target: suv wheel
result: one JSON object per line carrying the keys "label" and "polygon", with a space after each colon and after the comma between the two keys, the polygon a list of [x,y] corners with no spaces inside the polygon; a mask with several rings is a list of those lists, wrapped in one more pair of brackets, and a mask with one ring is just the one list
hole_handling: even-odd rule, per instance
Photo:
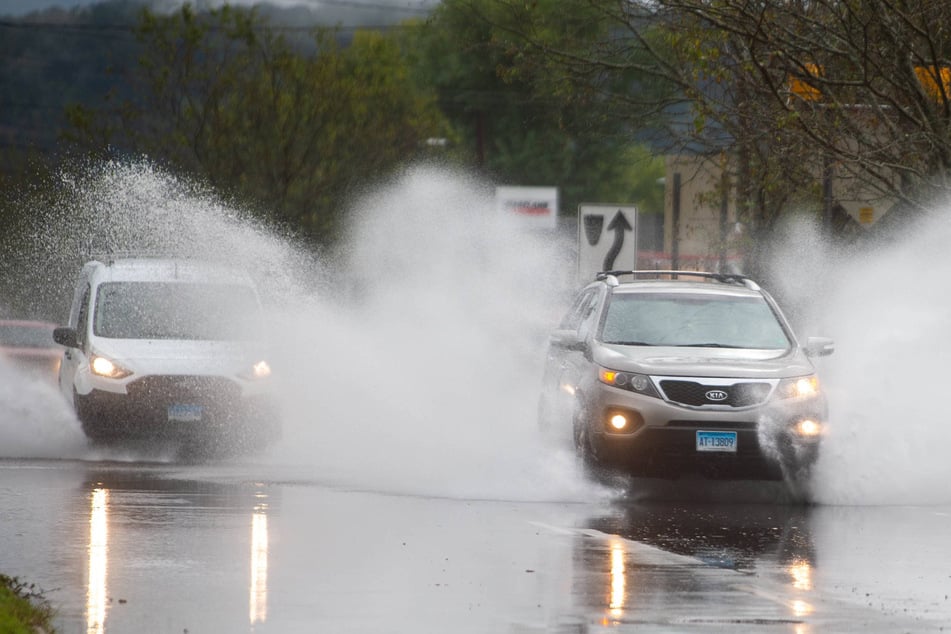
{"label": "suv wheel", "polygon": [[583,406],[579,406],[573,418],[575,452],[581,463],[585,476],[599,481],[606,472],[605,467],[601,464],[595,452],[590,440],[586,410]]}

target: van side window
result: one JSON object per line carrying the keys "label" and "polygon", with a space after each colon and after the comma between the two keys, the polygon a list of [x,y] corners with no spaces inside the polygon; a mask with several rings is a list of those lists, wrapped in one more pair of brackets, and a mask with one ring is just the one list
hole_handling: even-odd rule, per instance
{"label": "van side window", "polygon": [[76,329],[77,331],[77,341],[81,348],[85,347],[86,335],[88,328],[88,319],[90,296],[91,289],[87,283],[82,295]]}

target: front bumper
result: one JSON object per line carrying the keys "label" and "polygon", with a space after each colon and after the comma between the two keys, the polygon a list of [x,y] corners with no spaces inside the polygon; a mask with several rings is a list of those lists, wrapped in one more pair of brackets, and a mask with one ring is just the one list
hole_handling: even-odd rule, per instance
{"label": "front bumper", "polygon": [[115,440],[149,438],[221,438],[231,436],[253,436],[263,442],[273,439],[280,431],[279,411],[273,399],[267,394],[244,396],[240,384],[223,377],[199,376],[148,376],[129,383],[125,394],[94,389],[88,395],[76,395],[77,413],[87,436],[95,440]]}
{"label": "front bumper", "polygon": [[[797,423],[809,419],[823,426],[827,418],[825,402],[822,397],[768,401],[760,405],[736,408],[727,406],[689,407],[654,397],[606,386],[596,390],[595,398],[587,407],[588,440],[597,462],[605,466],[642,476],[671,477],[693,472],[713,477],[778,479],[801,476],[811,469],[818,457],[822,433],[806,436],[796,431]],[[700,431],[736,433],[734,451],[698,451],[697,437]],[[634,424],[620,432],[611,427],[610,418],[618,413],[625,414]]]}

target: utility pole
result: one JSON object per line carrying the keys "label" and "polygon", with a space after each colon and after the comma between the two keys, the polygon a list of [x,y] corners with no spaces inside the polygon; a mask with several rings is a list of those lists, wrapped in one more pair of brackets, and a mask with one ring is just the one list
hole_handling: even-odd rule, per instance
{"label": "utility pole", "polygon": [[828,237],[831,237],[832,231],[832,211],[834,202],[832,185],[833,181],[833,162],[828,154],[823,154],[822,171],[823,212],[823,220],[822,225],[824,234]]}
{"label": "utility pole", "polygon": [[673,174],[672,195],[672,223],[671,268],[674,270],[679,270],[679,244],[680,226],[681,204],[681,175],[678,171]]}
{"label": "utility pole", "polygon": [[720,207],[719,230],[719,272],[726,272],[727,266],[727,247],[728,225],[730,184],[731,185],[726,152],[721,152],[721,190]]}

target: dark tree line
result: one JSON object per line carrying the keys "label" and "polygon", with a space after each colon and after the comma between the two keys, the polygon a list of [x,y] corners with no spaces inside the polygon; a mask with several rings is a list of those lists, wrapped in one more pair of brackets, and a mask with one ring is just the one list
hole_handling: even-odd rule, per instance
{"label": "dark tree line", "polygon": [[76,99],[59,146],[97,155],[142,154],[245,201],[263,217],[285,224],[322,243],[334,240],[353,192],[393,173],[411,161],[429,159],[473,169],[499,184],[558,185],[568,214],[582,201],[631,201],[660,210],[657,155],[688,152],[726,165],[754,250],[762,247],[783,217],[804,210],[821,218],[828,206],[823,186],[828,174],[867,197],[888,201],[907,214],[915,214],[947,195],[951,150],[948,127],[951,115],[950,7],[941,1],[851,0],[663,0],[651,3],[488,0],[444,0],[428,17],[385,30],[346,32],[323,28],[308,30],[275,27],[255,11],[231,8],[201,13],[187,6],[171,14],[140,13],[122,37],[135,36],[135,60],[113,60],[116,80],[95,99]]}
{"label": "dark tree line", "polygon": [[[65,123],[59,128],[57,146],[30,149],[51,156],[145,157],[172,170],[203,181],[255,210],[261,217],[283,225],[322,244],[334,241],[354,194],[417,160],[431,160],[472,170],[499,184],[552,185],[562,188],[562,210],[571,215],[579,202],[603,200],[641,202],[660,212],[659,162],[630,140],[622,123],[556,92],[539,74],[517,76],[509,71],[513,50],[504,47],[491,22],[479,19],[462,3],[446,2],[426,18],[379,30],[275,27],[260,11],[228,7],[206,12],[185,6],[170,15],[141,10],[130,20],[127,12],[109,21],[123,45],[116,61],[107,63],[111,84],[96,84],[78,98],[69,99]],[[13,158],[17,168],[25,166],[24,151]]]}

